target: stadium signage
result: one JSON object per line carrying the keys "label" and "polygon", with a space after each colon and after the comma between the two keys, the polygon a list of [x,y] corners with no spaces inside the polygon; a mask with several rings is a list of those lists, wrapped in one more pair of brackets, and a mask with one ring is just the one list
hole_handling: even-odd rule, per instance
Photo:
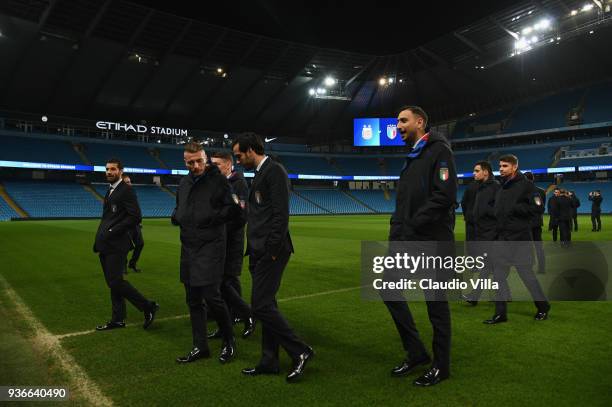
{"label": "stadium signage", "polygon": [[96,126],[98,129],[115,131],[132,132],[140,134],[162,135],[181,136],[188,136],[188,130],[184,129],[163,127],[153,126],[149,127],[141,124],[135,124],[111,122],[105,121],[97,121]]}

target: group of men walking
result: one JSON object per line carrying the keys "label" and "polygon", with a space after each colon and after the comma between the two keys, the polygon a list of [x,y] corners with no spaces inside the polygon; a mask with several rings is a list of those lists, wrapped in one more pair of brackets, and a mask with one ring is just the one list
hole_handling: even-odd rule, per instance
{"label": "group of men walking", "polygon": [[[182,178],[176,194],[176,206],[171,218],[172,223],[180,227],[181,252],[179,276],[184,288],[191,323],[193,347],[187,354],[177,358],[177,363],[189,363],[211,356],[208,339],[222,338],[222,345],[218,360],[225,364],[235,358],[236,344],[232,321],[244,321],[243,338],[249,337],[255,330],[255,321],[259,321],[262,328],[262,355],[258,364],[242,370],[244,375],[279,374],[279,347],[283,347],[294,361],[286,378],[288,382],[297,381],[303,374],[307,364],[314,356],[314,351],[295,334],[279,310],[276,299],[282,276],[293,249],[288,227],[289,213],[289,181],[285,169],[265,155],[262,139],[254,134],[244,134],[234,141],[232,149],[238,163],[255,173],[250,192],[242,174],[233,171],[232,154],[219,152],[209,158],[200,144],[196,142],[185,144],[184,160],[190,174]],[[144,314],[144,329],[151,325],[159,308],[157,303],[147,299],[123,278],[128,253],[137,243],[142,218],[136,195],[128,183],[122,180],[123,166],[118,159],[110,159],[106,165],[106,177],[111,185],[104,199],[104,209],[93,250],[98,252],[107,283],[111,291],[112,313],[111,320],[95,329],[102,331],[125,327],[125,299],[129,301]],[[245,225],[247,229],[247,253],[253,285],[250,305],[243,300],[239,278],[243,265]],[[217,330],[211,333],[206,332],[209,312],[217,322]],[[136,269],[134,261],[129,267]]]}

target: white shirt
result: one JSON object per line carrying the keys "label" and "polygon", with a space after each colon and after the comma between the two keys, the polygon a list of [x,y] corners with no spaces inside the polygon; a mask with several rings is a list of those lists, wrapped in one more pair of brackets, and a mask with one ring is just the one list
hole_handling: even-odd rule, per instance
{"label": "white shirt", "polygon": [[112,184],[110,184],[110,188],[109,195],[110,196],[115,189],[116,189],[120,182],[122,182],[122,181],[121,177],[119,180]]}
{"label": "white shirt", "polygon": [[261,160],[259,164],[256,168],[256,171],[259,172],[261,168],[264,163],[268,158],[268,157],[266,154],[262,160]]}

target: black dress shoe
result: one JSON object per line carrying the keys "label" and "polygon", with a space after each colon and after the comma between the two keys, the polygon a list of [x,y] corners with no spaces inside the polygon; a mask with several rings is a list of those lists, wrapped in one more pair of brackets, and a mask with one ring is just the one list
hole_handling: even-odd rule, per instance
{"label": "black dress shoe", "polygon": [[314,355],[314,350],[309,346],[306,351],[299,355],[295,361],[292,368],[285,379],[289,382],[295,382],[303,375],[307,362],[313,358],[315,354]]}
{"label": "black dress shoe", "polygon": [[153,323],[155,316],[156,313],[159,309],[159,304],[155,302],[153,302],[152,307],[150,310],[144,312],[144,321],[143,328],[146,329]]}
{"label": "black dress shoe", "polygon": [[208,334],[207,337],[209,339],[218,339],[222,338],[222,334],[220,330],[221,329],[216,329]]}
{"label": "black dress shoe", "polygon": [[478,304],[478,300],[474,300],[470,297],[464,294],[461,294],[461,299],[465,301],[469,304],[473,306],[475,306]]}
{"label": "black dress shoe", "polygon": [[496,314],[490,319],[485,320],[483,323],[488,324],[496,324],[504,322],[507,322],[507,316],[505,315]]}
{"label": "black dress shoe", "polygon": [[407,359],[403,361],[400,365],[393,368],[390,374],[395,377],[399,377],[407,375],[416,367],[420,365],[427,364],[431,363],[431,358],[427,355],[417,359]]}
{"label": "black dress shoe", "polygon": [[548,311],[549,313],[551,307],[549,306],[551,305],[547,304],[542,308],[544,309],[537,310],[539,311],[535,314],[534,319],[537,321],[542,321],[548,319]]}
{"label": "black dress shoe", "polygon": [[203,358],[209,358],[211,353],[207,350],[203,350],[197,347],[194,347],[187,355],[179,357],[175,360],[179,363],[190,363]]}
{"label": "black dress shoe", "polygon": [[279,374],[279,370],[278,368],[274,369],[270,368],[255,367],[251,368],[245,368],[241,370],[242,374],[250,376],[254,376],[266,374]]}
{"label": "black dress shoe", "polygon": [[110,330],[120,328],[125,328],[126,324],[122,321],[113,322],[115,321],[110,321],[102,325],[96,326],[95,330],[99,331]]}
{"label": "black dress shoe", "polygon": [[244,329],[242,335],[243,338],[247,338],[253,334],[255,330],[256,323],[253,317],[248,317],[248,318],[244,320],[245,324]]}
{"label": "black dress shoe", "polygon": [[235,341],[233,338],[230,342],[225,342],[223,346],[219,357],[219,361],[223,364],[227,363],[233,359],[235,354]]}
{"label": "black dress shoe", "polygon": [[433,367],[426,372],[420,377],[415,380],[414,384],[418,386],[432,386],[437,384],[441,381],[446,379],[449,377],[449,373],[444,373],[438,368]]}

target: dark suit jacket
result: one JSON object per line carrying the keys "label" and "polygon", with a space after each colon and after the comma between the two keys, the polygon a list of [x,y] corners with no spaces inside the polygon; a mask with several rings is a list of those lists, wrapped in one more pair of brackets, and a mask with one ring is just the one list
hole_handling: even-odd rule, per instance
{"label": "dark suit jacket", "polygon": [[257,257],[266,255],[277,256],[285,250],[293,252],[293,247],[288,229],[289,215],[289,193],[290,185],[287,173],[283,166],[268,157],[254,179],[249,193],[247,233],[247,254]]}
{"label": "dark suit jacket", "polygon": [[100,224],[97,231],[93,248],[94,252],[98,252],[102,254],[115,253],[126,253],[134,247],[130,233],[142,220],[141,212],[135,192],[125,182],[120,182],[117,187],[111,195],[105,197],[103,205],[103,212]]}

